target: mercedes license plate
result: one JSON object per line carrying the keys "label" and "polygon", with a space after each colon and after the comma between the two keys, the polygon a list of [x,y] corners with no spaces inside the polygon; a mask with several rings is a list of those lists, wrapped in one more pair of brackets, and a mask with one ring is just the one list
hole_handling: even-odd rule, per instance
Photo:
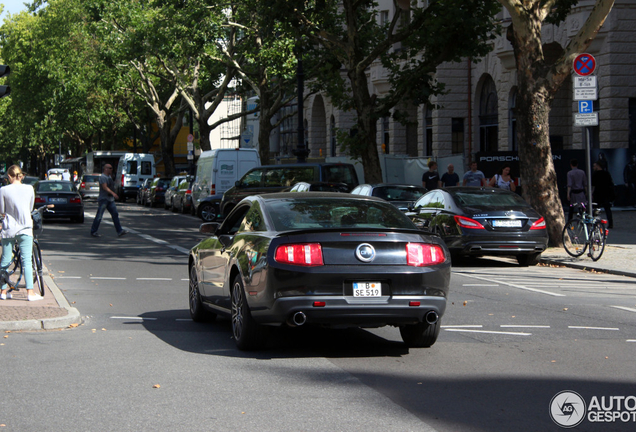
{"label": "mercedes license plate", "polygon": [[353,282],[353,297],[381,297],[382,294],[381,289],[381,282]]}
{"label": "mercedes license plate", "polygon": [[493,226],[496,227],[515,228],[519,228],[523,225],[521,220],[493,220]]}

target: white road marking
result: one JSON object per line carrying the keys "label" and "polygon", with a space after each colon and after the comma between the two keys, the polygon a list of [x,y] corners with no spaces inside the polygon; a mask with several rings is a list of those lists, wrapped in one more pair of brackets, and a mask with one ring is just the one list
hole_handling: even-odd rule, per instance
{"label": "white road marking", "polygon": [[187,278],[183,279],[180,280],[182,281],[189,281],[189,279]]}
{"label": "white road marking", "polygon": [[90,279],[99,280],[126,280],[126,278],[118,277],[92,277],[91,275]]}
{"label": "white road marking", "polygon": [[145,317],[132,317],[116,316],[112,316],[111,319],[128,320],[138,320],[142,321],[147,320],[152,321],[157,320],[157,318]]}
{"label": "white road marking", "polygon": [[617,328],[608,328],[598,327],[578,326],[568,326],[568,328],[573,329],[582,329],[597,330],[601,330],[618,331],[621,329]]}
{"label": "white road marking", "polygon": [[515,284],[497,280],[493,279],[489,279],[487,278],[474,275],[470,275],[463,272],[457,272],[464,276],[476,279],[482,280],[512,287],[520,289],[547,295],[561,297],[565,297],[566,295],[551,292],[532,288],[522,285]]}
{"label": "white road marking", "polygon": [[501,328],[552,328],[548,325],[500,325]]}
{"label": "white road marking", "polygon": [[483,325],[442,325],[441,328],[483,328]]}
{"label": "white road marking", "polygon": [[461,329],[455,328],[447,328],[446,331],[463,332],[478,333],[497,334],[508,335],[525,336],[529,336],[532,334],[531,333],[509,332],[494,331],[478,330]]}
{"label": "white road marking", "polygon": [[53,275],[51,276],[55,279],[80,279],[83,277],[77,276],[57,276]]}
{"label": "white road marking", "polygon": [[636,340],[626,340],[626,342],[636,342]]}
{"label": "white road marking", "polygon": [[497,286],[499,285],[487,284],[464,284],[461,286],[467,287],[471,286],[478,287],[484,287]]}
{"label": "white road marking", "polygon": [[172,281],[172,278],[136,278],[136,280],[151,281]]}
{"label": "white road marking", "polygon": [[610,306],[610,307],[623,310],[632,312],[636,312],[636,309],[634,308],[619,306]]}

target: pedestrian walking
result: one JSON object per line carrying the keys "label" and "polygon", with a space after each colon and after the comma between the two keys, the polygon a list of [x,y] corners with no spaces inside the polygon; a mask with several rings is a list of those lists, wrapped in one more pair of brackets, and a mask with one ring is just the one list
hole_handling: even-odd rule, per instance
{"label": "pedestrian walking", "polygon": [[447,172],[443,174],[439,182],[439,187],[448,187],[459,186],[460,180],[458,174],[454,172],[454,165],[450,163],[447,167]]}
{"label": "pedestrian walking", "polygon": [[463,186],[474,186],[478,187],[485,186],[486,182],[485,177],[483,173],[477,169],[477,162],[473,161],[470,165],[470,170],[465,173],[463,179]]}
{"label": "pedestrian walking", "polygon": [[593,163],[592,184],[592,192],[593,202],[604,209],[608,223],[608,228],[613,230],[613,217],[611,209],[612,203],[615,199],[614,183],[611,174],[607,171],[603,169],[601,164],[597,162]]}
{"label": "pedestrian walking", "polygon": [[100,237],[98,230],[104,213],[106,209],[110,214],[117,232],[118,236],[122,236],[128,233],[128,231],[122,228],[120,222],[115,200],[119,198],[117,194],[113,191],[114,187],[114,182],[112,176],[112,165],[108,164],[103,166],[103,171],[99,179],[100,190],[98,197],[98,207],[96,215],[91,228],[91,235],[94,237]]}
{"label": "pedestrian walking", "polygon": [[437,162],[431,160],[428,162],[428,166],[429,170],[423,174],[422,179],[422,186],[429,190],[433,190],[439,188],[439,174],[437,171],[438,166]]}
{"label": "pedestrian walking", "polygon": [[499,173],[492,177],[489,183],[489,187],[495,187],[506,190],[509,190],[513,192],[516,190],[516,186],[510,174],[511,168],[510,164],[504,164]]}
{"label": "pedestrian walking", "polygon": [[574,212],[574,207],[578,204],[587,204],[586,192],[586,186],[587,178],[585,172],[578,168],[578,160],[573,158],[570,162],[571,169],[567,174],[567,196],[570,206],[568,216],[568,221],[572,219]]}
{"label": "pedestrian walking", "polygon": [[[31,213],[33,209],[35,197],[33,187],[29,185],[24,185],[20,182],[24,176],[19,166],[13,165],[8,169],[7,173],[9,184],[0,189],[0,212],[3,216],[1,240],[2,246],[2,257],[0,261],[0,267],[4,270],[9,266],[13,258],[13,250],[17,241],[20,252],[27,293],[27,301],[40,301],[43,297],[33,291],[33,264],[32,260],[33,242],[33,223]],[[5,300],[13,297],[8,291],[9,285],[5,283],[0,288],[0,299]]]}

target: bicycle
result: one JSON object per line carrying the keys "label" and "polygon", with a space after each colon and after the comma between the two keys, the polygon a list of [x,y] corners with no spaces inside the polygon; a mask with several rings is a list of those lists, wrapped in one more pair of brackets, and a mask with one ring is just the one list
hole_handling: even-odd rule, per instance
{"label": "bicycle", "polygon": [[562,233],[562,238],[565,250],[570,255],[574,257],[579,257],[589,248],[588,255],[593,261],[597,261],[602,255],[605,248],[608,232],[607,225],[607,221],[598,217],[599,209],[593,209],[594,216],[590,216],[587,212],[584,204],[575,204],[579,207],[575,216],[565,226]]}
{"label": "bicycle", "polygon": [[[43,229],[42,220],[42,215],[43,211],[52,212],[53,205],[48,205],[32,211],[32,217],[34,221],[33,234],[34,234],[32,256],[33,282],[33,289],[43,297],[45,293],[45,289],[43,279],[43,268],[41,252],[37,236]],[[19,285],[23,276],[23,269],[21,256],[21,252],[16,241],[13,248],[13,257],[7,268],[0,270],[0,284],[7,284],[9,288],[8,292],[19,291]],[[17,273],[18,277],[13,280],[11,276]]]}

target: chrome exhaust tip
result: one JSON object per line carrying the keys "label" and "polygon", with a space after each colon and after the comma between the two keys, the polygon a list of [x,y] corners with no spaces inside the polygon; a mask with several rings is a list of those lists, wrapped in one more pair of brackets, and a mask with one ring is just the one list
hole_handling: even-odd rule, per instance
{"label": "chrome exhaust tip", "polygon": [[435,311],[430,311],[426,313],[425,317],[425,321],[429,324],[434,324],[438,322],[439,316],[437,312]]}
{"label": "chrome exhaust tip", "polygon": [[294,326],[301,326],[305,324],[307,319],[305,314],[301,311],[300,311],[293,314],[291,321]]}

